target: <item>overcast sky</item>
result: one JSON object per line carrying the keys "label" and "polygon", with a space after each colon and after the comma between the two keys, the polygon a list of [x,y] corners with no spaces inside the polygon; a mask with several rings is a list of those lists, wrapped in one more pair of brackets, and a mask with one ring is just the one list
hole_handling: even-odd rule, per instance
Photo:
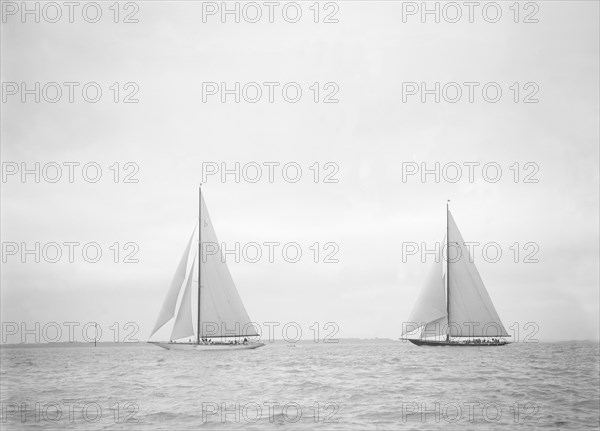
{"label": "overcast sky", "polygon": [[[80,162],[72,184],[64,176],[57,184],[11,175],[2,182],[2,243],[98,242],[104,254],[99,264],[86,263],[77,249],[74,261],[20,263],[20,255],[3,257],[2,274],[2,322],[98,322],[107,331],[112,322],[139,324],[138,339],[146,341],[196,219],[203,162],[233,163],[297,162],[304,171],[300,182],[287,183],[276,168],[274,183],[208,179],[202,189],[221,242],[297,242],[304,248],[301,261],[292,265],[276,255],[274,263],[229,262],[230,270],[250,317],[257,322],[298,322],[308,337],[311,322],[337,322],[340,337],[398,337],[430,265],[415,256],[402,257],[403,243],[441,242],[445,232],[445,203],[447,198],[465,240],[502,245],[503,257],[495,264],[475,253],[475,261],[505,327],[536,322],[540,339],[598,339],[599,318],[599,45],[598,2],[538,2],[537,23],[515,23],[505,2],[501,21],[491,25],[476,11],[474,23],[421,23],[419,14],[403,20],[401,2],[338,2],[337,23],[314,23],[306,2],[300,22],[290,25],[276,11],[274,23],[221,23],[217,14],[203,23],[200,2],[138,2],[137,23],[114,23],[106,2],[100,22],[87,24],[76,11],[74,23],[21,22],[17,13],[2,24],[2,81],[19,83],[78,82],[73,103],[65,95],[56,104],[8,95],[2,105],[2,162],[19,164]],[[465,176],[455,183],[411,176],[403,182],[403,163],[498,163],[504,175],[497,183],[488,182],[476,168],[473,183]],[[280,82],[273,102],[221,102],[218,94],[202,102],[202,82]],[[419,94],[402,101],[403,82],[478,83],[473,104],[464,96],[458,103],[421,101]],[[112,83],[137,83],[139,104],[113,103]],[[310,245],[337,242],[339,263],[313,263]],[[111,244],[137,242],[139,263],[114,263]],[[339,103],[313,103],[312,83],[337,83]],[[314,182],[310,168],[316,162],[337,164],[336,183]],[[282,100],[280,88],[287,82],[297,82],[303,90],[303,98],[295,105]],[[104,172],[101,180],[93,184],[81,179],[81,164],[97,162]],[[504,92],[499,103],[485,102],[480,89],[487,82],[497,82]],[[96,104],[82,100],[81,86],[96,81],[104,92]],[[536,243],[538,263],[524,263],[523,243]],[[136,163],[138,183],[122,183],[126,162]],[[538,103],[522,103],[534,87],[522,88],[528,82],[536,83]],[[120,162],[121,180],[115,184],[110,166]],[[517,241],[522,247],[517,264],[510,248]],[[520,83],[519,104],[513,101],[515,81]],[[519,163],[520,181],[514,182],[514,162]],[[535,166],[534,183],[523,182]],[[120,100],[132,90],[121,88]],[[330,91],[321,88],[320,100]]]}

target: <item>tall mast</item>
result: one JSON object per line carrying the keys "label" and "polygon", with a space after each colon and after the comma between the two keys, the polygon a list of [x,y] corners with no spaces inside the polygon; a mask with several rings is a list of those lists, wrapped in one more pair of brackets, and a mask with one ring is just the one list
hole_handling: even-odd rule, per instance
{"label": "tall mast", "polygon": [[450,305],[449,297],[450,293],[449,286],[449,279],[450,275],[449,270],[449,252],[450,254],[449,247],[449,200],[447,200],[446,217],[446,222],[447,226],[446,233],[446,259],[447,263],[446,268],[446,296],[448,323],[446,338],[446,341],[449,341],[450,325],[450,316],[449,303]]}
{"label": "tall mast", "polygon": [[202,200],[201,183],[199,189],[199,226],[198,230],[199,234],[198,248],[198,255],[199,259],[198,266],[198,302],[197,325],[197,344],[200,344],[201,322],[200,317],[201,295],[201,274],[202,252],[201,234],[202,222],[202,211],[201,213],[202,205]]}

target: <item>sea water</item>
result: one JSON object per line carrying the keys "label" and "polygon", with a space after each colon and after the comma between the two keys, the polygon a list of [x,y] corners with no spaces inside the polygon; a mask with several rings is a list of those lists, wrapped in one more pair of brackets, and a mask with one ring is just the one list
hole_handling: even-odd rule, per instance
{"label": "sea water", "polygon": [[517,343],[501,347],[419,347],[399,341],[355,341],[341,340],[337,343],[276,343],[254,350],[203,352],[168,351],[149,344],[88,347],[6,347],[1,349],[1,429],[67,429],[156,430],[215,429],[384,429],[399,430],[422,429],[561,429],[578,430],[599,428],[599,344],[594,342]]}

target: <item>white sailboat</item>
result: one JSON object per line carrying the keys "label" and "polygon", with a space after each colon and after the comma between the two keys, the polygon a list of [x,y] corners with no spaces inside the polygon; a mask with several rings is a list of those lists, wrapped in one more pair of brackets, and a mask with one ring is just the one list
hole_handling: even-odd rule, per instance
{"label": "white sailboat", "polygon": [[[508,344],[506,338],[510,337],[500,319],[451,213],[447,203],[446,212],[447,227],[445,240],[446,250],[446,260],[438,258],[432,269],[427,281],[421,290],[401,336],[419,346],[498,346]],[[455,257],[450,257],[450,245],[456,248]]]}
{"label": "white sailboat", "polygon": [[[254,349],[265,345],[254,341],[258,334],[245,309],[220,250],[216,253],[203,253],[203,244],[212,244],[216,247],[219,243],[200,188],[199,193],[199,211],[198,248],[193,257],[191,255],[196,229],[194,229],[175,273],[153,330],[151,337],[172,319],[177,311],[169,342],[149,342],[169,350],[227,350]],[[194,313],[196,318],[196,326],[194,329]]]}

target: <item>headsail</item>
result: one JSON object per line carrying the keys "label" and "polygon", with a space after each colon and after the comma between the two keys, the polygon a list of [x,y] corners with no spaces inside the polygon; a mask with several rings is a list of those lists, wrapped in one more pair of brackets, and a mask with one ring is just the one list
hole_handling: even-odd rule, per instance
{"label": "headsail", "polygon": [[456,259],[450,258],[449,271],[449,290],[450,336],[474,336],[478,337],[495,336],[509,336],[498,315],[480,276],[475,265],[472,261],[467,247],[450,212],[448,211],[449,218],[448,227],[450,245],[458,250]]}
{"label": "headsail", "polygon": [[153,335],[166,323],[174,316],[180,290],[185,279],[188,260],[191,246],[194,236],[195,229],[194,229],[172,280],[171,284],[164,301],[156,323],[151,335]]}
{"label": "headsail", "polygon": [[171,340],[175,340],[181,338],[193,336],[195,334],[193,325],[192,308],[192,290],[194,275],[194,268],[196,263],[195,258],[191,268],[178,312],[171,335]]}
{"label": "headsail", "polygon": [[434,338],[445,337],[447,330],[447,314],[442,317],[434,321],[428,323],[420,328],[420,338]]}
{"label": "headsail", "polygon": [[[413,323],[423,328],[422,329],[432,336],[432,327],[430,324],[442,323],[436,326],[437,330],[433,329],[439,334],[441,328],[445,327],[447,322],[446,301],[444,282],[442,275],[442,262],[438,255],[438,260],[431,268],[426,282],[421,289],[415,304],[412,310],[407,323]],[[411,331],[408,325],[403,334],[414,331],[414,325]]]}
{"label": "headsail", "polygon": [[205,203],[202,197],[201,208],[202,213],[201,230],[201,240],[204,247],[201,260],[201,299],[200,303],[201,327],[201,338],[227,336],[254,336],[258,335],[245,309],[226,264],[223,259],[218,240]]}

